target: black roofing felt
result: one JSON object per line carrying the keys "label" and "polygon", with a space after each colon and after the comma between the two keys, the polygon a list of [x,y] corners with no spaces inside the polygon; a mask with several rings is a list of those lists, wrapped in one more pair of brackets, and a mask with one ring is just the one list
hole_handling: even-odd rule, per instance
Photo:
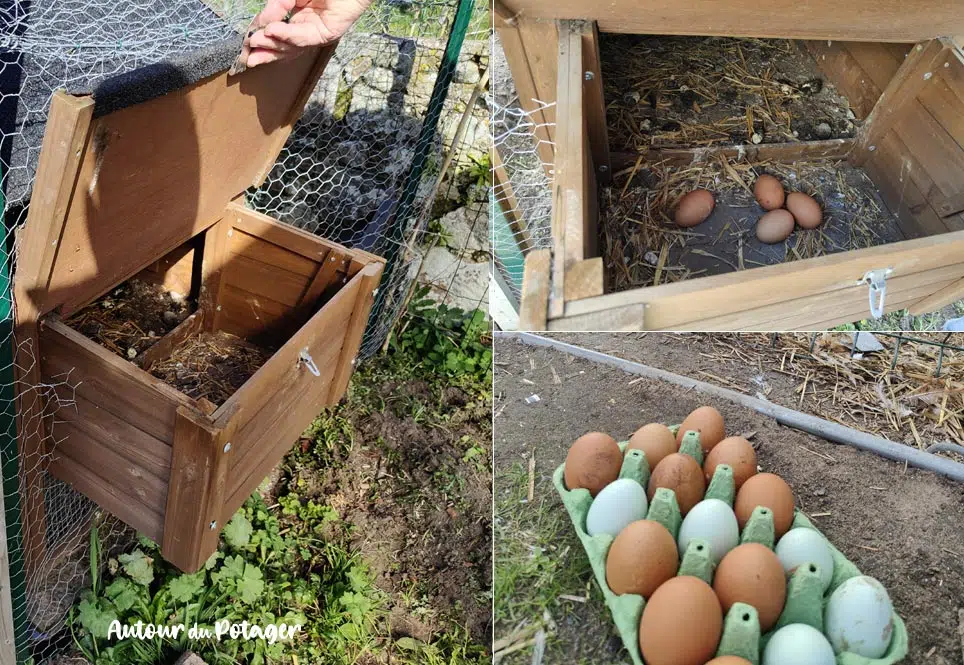
{"label": "black roofing felt", "polygon": [[[85,35],[96,33],[101,42],[110,37],[126,37],[133,42],[145,39],[152,26],[190,24],[191,32],[210,40],[212,36],[223,35],[225,40],[202,48],[192,48],[190,34],[165,48],[176,53],[182,41],[184,53],[140,66],[144,59],[111,51],[101,61],[86,52],[82,59],[68,49],[21,53],[0,48],[0,136],[4,137],[0,150],[0,160],[5,168],[4,193],[6,201],[23,204],[29,199],[45,127],[46,112],[52,92],[60,88],[72,94],[94,94],[96,115],[101,116],[124,107],[143,102],[227,69],[240,49],[241,37],[224,21],[198,0],[153,0],[147,4],[140,2],[89,4],[77,15],[76,22],[57,23],[43,22],[46,30],[70,30],[72,35],[52,35],[52,41],[74,39],[82,41]],[[11,5],[16,5],[18,12],[32,14],[29,3],[22,0],[0,0],[0,19],[9,15]],[[20,34],[31,29],[30,18],[19,22],[15,33]]]}

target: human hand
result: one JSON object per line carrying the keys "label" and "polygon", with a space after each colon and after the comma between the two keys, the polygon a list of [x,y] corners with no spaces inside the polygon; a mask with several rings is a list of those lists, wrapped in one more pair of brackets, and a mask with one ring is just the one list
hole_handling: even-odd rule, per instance
{"label": "human hand", "polygon": [[[248,68],[272,62],[297,57],[304,49],[334,42],[344,35],[370,5],[372,0],[268,0],[265,7],[252,22],[252,29],[245,38],[244,45],[248,50],[246,64]],[[286,22],[284,18],[290,14],[290,19]]]}

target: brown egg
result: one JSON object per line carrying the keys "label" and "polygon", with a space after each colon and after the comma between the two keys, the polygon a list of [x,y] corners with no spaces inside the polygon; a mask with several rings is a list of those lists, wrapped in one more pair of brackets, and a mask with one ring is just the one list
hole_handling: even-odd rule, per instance
{"label": "brown egg", "polygon": [[797,192],[793,192],[787,196],[786,207],[792,214],[798,224],[805,229],[813,229],[820,225],[822,221],[822,211],[819,204],[811,197],[805,194]]}
{"label": "brown egg", "polygon": [[723,417],[716,409],[710,406],[703,406],[696,409],[685,418],[679,429],[677,436],[677,446],[681,443],[686,431],[698,431],[700,435],[700,442],[703,452],[707,453],[725,437],[725,431]]}
{"label": "brown egg", "polygon": [[715,205],[715,200],[712,193],[704,189],[697,189],[683,196],[678,203],[675,214],[675,222],[681,227],[693,227],[703,222],[711,213]]}
{"label": "brown egg", "polygon": [[705,484],[702,470],[697,462],[689,455],[678,453],[674,453],[665,457],[655,468],[652,472],[648,487],[648,497],[651,502],[655,494],[656,489],[663,487],[674,490],[681,513],[684,516],[702,499],[705,491]]}
{"label": "brown egg", "polygon": [[728,656],[722,656],[715,658],[711,661],[707,662],[706,665],[753,665],[750,661],[740,657],[727,655]]}
{"label": "brown egg", "polygon": [[698,578],[690,576],[679,576],[671,579],[657,589],[644,608],[640,622],[639,635],[640,652],[647,665],[704,665],[715,653],[722,634],[723,612],[718,599],[711,587]]}
{"label": "brown egg", "polygon": [[577,439],[570,448],[565,462],[564,479],[566,487],[570,490],[578,488],[588,489],[593,497],[604,487],[618,478],[622,463],[623,455],[616,441],[609,435],[598,432],[590,432]]}
{"label": "brown egg", "polygon": [[755,507],[762,506],[769,508],[773,514],[775,535],[778,540],[791,526],[794,516],[794,497],[791,489],[783,479],[773,473],[761,473],[752,476],[744,482],[737,493],[734,505],[734,509],[741,531],[749,519]]}
{"label": "brown egg", "polygon": [[678,569],[679,559],[676,543],[669,531],[660,523],[648,520],[639,520],[629,524],[616,536],[608,552],[606,562],[606,575],[607,583],[612,591],[617,594],[633,593],[649,598],[658,587],[675,575]]}
{"label": "brown egg", "polygon": [[631,437],[626,450],[635,449],[641,450],[644,454],[650,469],[654,469],[662,459],[678,450],[676,439],[671,430],[665,425],[658,423],[650,423],[637,430]]}
{"label": "brown egg", "polygon": [[758,239],[762,242],[768,244],[774,244],[782,242],[793,232],[794,226],[794,218],[792,214],[786,210],[782,209],[777,209],[763,215],[758,221],[755,226],[755,232]]}
{"label": "brown egg", "polygon": [[703,471],[708,485],[716,469],[719,464],[726,464],[732,467],[736,488],[739,489],[749,478],[757,473],[757,458],[751,443],[743,437],[733,436],[723,440],[712,449],[704,460]]}
{"label": "brown egg", "polygon": [[757,201],[764,209],[770,211],[778,209],[783,206],[785,199],[785,193],[782,183],[774,176],[765,174],[760,176],[757,180],[754,186],[754,194]]}
{"label": "brown egg", "polygon": [[781,563],[776,554],[765,546],[757,543],[748,543],[739,546],[727,553],[720,563],[714,575],[713,587],[725,613],[736,602],[743,602],[757,609],[762,632],[768,632],[775,624],[783,609],[786,597],[786,576]]}

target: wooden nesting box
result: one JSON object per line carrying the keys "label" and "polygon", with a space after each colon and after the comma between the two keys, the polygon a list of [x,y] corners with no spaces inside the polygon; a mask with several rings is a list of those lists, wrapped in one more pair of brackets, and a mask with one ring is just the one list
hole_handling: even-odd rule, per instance
{"label": "wooden nesting box", "polygon": [[[540,156],[553,183],[552,247],[527,254],[519,329],[579,330],[812,330],[868,318],[883,298],[885,312],[907,308],[913,315],[934,311],[964,297],[964,13],[959,2],[878,0],[800,2],[781,0],[763,12],[749,2],[712,0],[588,3],[571,0],[495,0],[495,20],[523,106],[532,115]],[[656,268],[655,277],[622,290],[607,292],[604,276],[642,262],[647,248],[657,257],[673,243],[639,248],[628,243],[617,252],[599,248],[597,184],[654,164],[684,166],[722,160],[788,163],[834,160],[867,174],[898,225],[903,239],[797,260],[743,265],[743,254],[728,256],[733,270],[669,281],[662,262],[644,260]],[[609,143],[603,80],[608,76],[599,53],[600,32],[650,35],[731,36],[804,40],[799,45],[812,55],[823,76],[850,100],[858,128],[854,138],[772,143],[737,145],[653,147],[632,152]],[[620,198],[625,180],[619,179],[613,198]],[[525,220],[512,220],[520,233]]]}
{"label": "wooden nesting box", "polygon": [[[232,78],[223,72],[156,98],[96,117],[94,99],[57,94],[53,100],[16,273],[16,295],[23,371],[31,384],[55,385],[64,405],[43,422],[51,438],[49,471],[161,545],[162,556],[185,571],[196,571],[216,548],[220,530],[324,407],[336,403],[346,390],[384,264],[380,258],[330,242],[244,207],[243,192],[264,181],[332,52],[328,47],[287,63],[254,68]],[[277,351],[220,406],[191,398],[70,327],[63,320],[134,276],[164,283],[175,290],[196,295],[197,310],[146,351],[155,361],[201,332],[223,331]],[[27,515],[37,517],[28,527],[34,543],[43,536],[40,497],[26,496]],[[43,432],[21,431],[21,452],[27,456],[43,445]],[[24,420],[40,405],[22,400]],[[24,356],[32,338],[38,363]]]}

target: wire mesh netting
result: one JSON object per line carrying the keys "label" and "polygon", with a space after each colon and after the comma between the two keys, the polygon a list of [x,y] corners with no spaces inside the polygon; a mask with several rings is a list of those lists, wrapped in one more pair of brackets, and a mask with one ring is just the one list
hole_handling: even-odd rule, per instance
{"label": "wire mesh netting", "polygon": [[[422,282],[432,299],[468,310],[487,306],[488,179],[475,176],[487,170],[488,109],[484,95],[488,65],[488,6],[478,4],[472,11],[457,59],[445,65],[445,51],[459,8],[472,5],[454,0],[378,0],[341,43],[264,185],[247,193],[247,204],[278,219],[354,248],[360,248],[390,259],[361,349],[364,357],[378,350]],[[0,588],[15,615],[0,617],[0,637],[15,633],[19,658],[47,662],[71,646],[65,618],[90,575],[89,532],[96,525],[106,554],[127,545],[136,534],[47,471],[58,442],[55,412],[72,405],[74,381],[69,372],[42,386],[21,380],[39,360],[29,342],[13,339],[10,279],[18,229],[25,223],[51,96],[58,89],[83,94],[113,76],[218,43],[244,30],[263,3],[255,0],[132,0],[119,3],[62,0],[52,3],[0,0],[0,156],[6,239],[0,254],[5,355],[0,376],[6,432],[1,446],[6,539],[0,534],[0,563],[9,554],[12,589]],[[37,450],[18,450],[30,432],[43,444]],[[8,352],[20,343],[17,368]]]}
{"label": "wire mesh netting", "polygon": [[[546,147],[552,147],[543,131],[548,125],[523,108],[499,43],[495,38],[493,63],[492,124],[495,164],[491,214],[494,269],[517,309],[521,292],[524,256],[533,249],[550,247],[552,163],[545,159]],[[539,100],[526,100],[526,106],[547,110],[553,106]]]}

